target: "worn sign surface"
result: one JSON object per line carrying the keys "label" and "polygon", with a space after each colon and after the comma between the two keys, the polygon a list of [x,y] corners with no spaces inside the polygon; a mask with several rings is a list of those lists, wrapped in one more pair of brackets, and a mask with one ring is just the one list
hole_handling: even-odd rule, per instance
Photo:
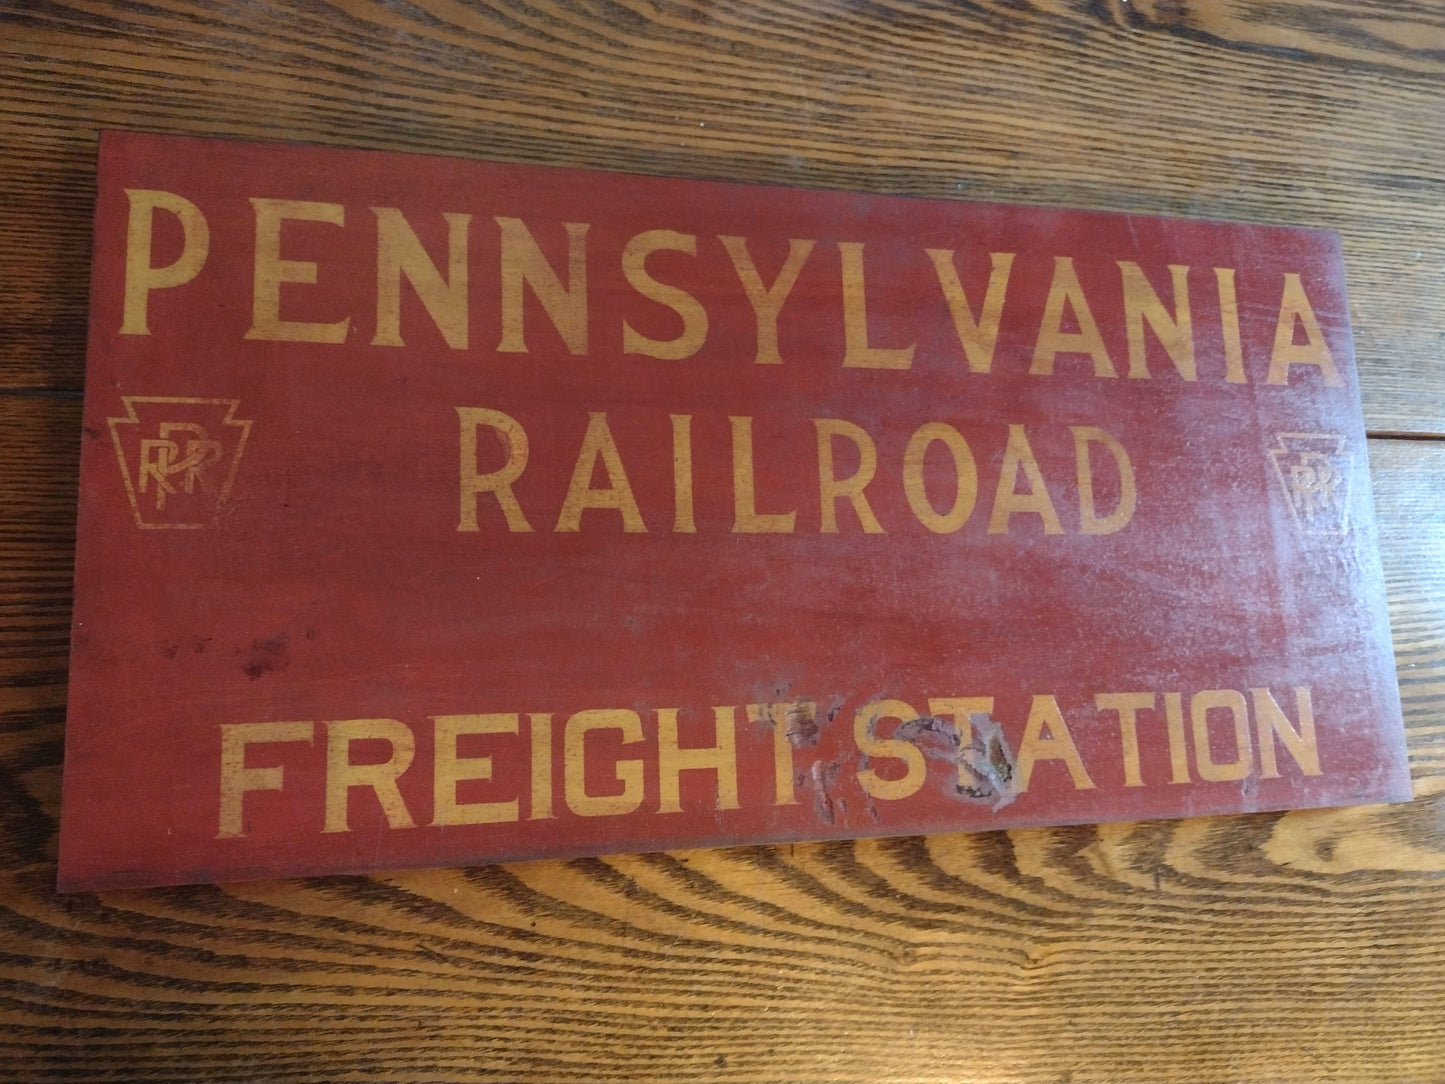
{"label": "worn sign surface", "polygon": [[929,832],[1397,800],[1409,793],[1338,238],[1319,231],[718,184],[361,152],[112,134],[101,141],[60,874],[65,889],[131,886],[738,843]]}

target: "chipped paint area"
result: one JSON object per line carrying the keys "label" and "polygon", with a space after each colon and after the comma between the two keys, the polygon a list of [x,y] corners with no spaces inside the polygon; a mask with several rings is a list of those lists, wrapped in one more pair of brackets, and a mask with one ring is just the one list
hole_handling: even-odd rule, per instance
{"label": "chipped paint area", "polygon": [[958,781],[952,791],[957,797],[987,805],[996,812],[1011,804],[1017,796],[1014,786],[1016,759],[1000,724],[984,713],[971,713],[968,718],[970,741],[964,745],[959,729],[951,720],[933,715],[920,716],[902,724],[896,735],[917,745],[928,755],[955,763],[958,768]]}
{"label": "chipped paint area", "polygon": [[[373,153],[107,132],[97,159],[93,275],[59,857],[62,886],[95,889],[670,849],[1205,814],[1409,798],[1410,775],[1375,539],[1339,240],[1324,231],[741,186]],[[385,220],[324,222],[293,247],[322,271],[284,320],[255,275],[296,198],[321,179],[341,198],[386,209]],[[406,316],[388,302],[400,274],[444,250],[504,290],[485,305],[450,287]],[[638,287],[654,251],[660,280],[686,284],[686,313]],[[377,297],[373,349],[332,322]],[[462,219],[503,213],[501,238],[464,251]],[[675,250],[667,222],[685,221],[696,245]]]}
{"label": "chipped paint area", "polygon": [[846,810],[845,800],[835,795],[834,790],[841,772],[841,767],[837,763],[819,761],[812,765],[810,775],[815,807],[821,819],[830,826],[836,824],[839,814]]}
{"label": "chipped paint area", "polygon": [[812,748],[818,744],[822,732],[816,716],[816,706],[810,701],[797,701],[787,707],[785,715],[785,733],[791,745],[796,749]]}
{"label": "chipped paint area", "polygon": [[969,716],[972,738],[970,744],[959,751],[960,779],[965,771],[973,776],[973,783],[967,784],[960,781],[957,789],[961,796],[988,803],[994,813],[1012,803],[1017,796],[1014,786],[1017,760],[1000,725],[987,714],[974,713]]}

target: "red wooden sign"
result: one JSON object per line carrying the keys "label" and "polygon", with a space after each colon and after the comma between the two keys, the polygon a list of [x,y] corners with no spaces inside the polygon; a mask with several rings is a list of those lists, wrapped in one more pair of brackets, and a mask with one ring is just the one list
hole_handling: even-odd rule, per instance
{"label": "red wooden sign", "polygon": [[1398,800],[1410,796],[1337,236],[1318,231],[707,183],[350,151],[110,134],[101,141],[60,874],[62,888],[89,889],[769,841],[930,832]]}

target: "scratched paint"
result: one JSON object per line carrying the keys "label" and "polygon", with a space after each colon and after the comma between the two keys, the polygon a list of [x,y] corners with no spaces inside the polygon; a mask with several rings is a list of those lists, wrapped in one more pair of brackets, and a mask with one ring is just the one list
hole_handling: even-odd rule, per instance
{"label": "scratched paint", "polygon": [[1338,237],[1323,231],[706,183],[315,148],[107,134],[100,149],[60,867],[63,888],[99,888],[745,843],[932,832],[1405,799],[1409,791]]}

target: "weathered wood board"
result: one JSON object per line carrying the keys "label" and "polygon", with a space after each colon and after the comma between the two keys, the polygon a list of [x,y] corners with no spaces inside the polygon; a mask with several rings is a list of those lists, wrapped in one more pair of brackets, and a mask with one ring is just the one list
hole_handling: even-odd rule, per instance
{"label": "weathered wood board", "polygon": [[707,845],[1186,815],[1407,799],[1409,790],[1337,236],[1322,231],[728,185],[396,155],[109,133],[101,143],[59,880],[65,889],[131,886]]}

